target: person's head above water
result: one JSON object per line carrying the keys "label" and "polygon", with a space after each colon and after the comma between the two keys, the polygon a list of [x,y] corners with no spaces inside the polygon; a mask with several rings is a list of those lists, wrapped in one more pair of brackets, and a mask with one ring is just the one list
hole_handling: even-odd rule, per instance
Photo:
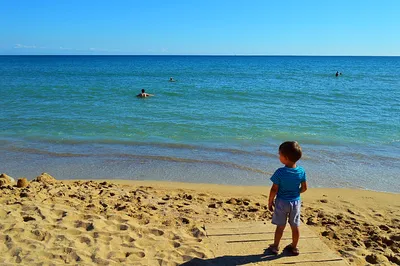
{"label": "person's head above water", "polygon": [[153,94],[149,94],[145,92],[145,89],[141,89],[141,93],[140,93],[137,95],[135,96],[138,97],[143,98],[151,96],[155,96]]}

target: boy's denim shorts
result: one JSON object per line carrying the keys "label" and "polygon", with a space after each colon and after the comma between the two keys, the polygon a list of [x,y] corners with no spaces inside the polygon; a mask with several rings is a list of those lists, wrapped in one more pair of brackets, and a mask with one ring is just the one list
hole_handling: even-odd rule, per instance
{"label": "boy's denim shorts", "polygon": [[280,226],[285,226],[288,220],[290,225],[293,226],[299,226],[300,224],[300,218],[301,200],[291,201],[286,201],[279,199],[275,199],[275,209],[272,218],[272,224],[274,224]]}

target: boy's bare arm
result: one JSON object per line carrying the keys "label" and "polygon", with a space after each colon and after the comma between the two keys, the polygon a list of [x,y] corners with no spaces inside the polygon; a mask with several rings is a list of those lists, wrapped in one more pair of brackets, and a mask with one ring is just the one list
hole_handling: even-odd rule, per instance
{"label": "boy's bare arm", "polygon": [[301,183],[300,192],[301,193],[305,192],[307,189],[307,185],[306,181],[305,181]]}
{"label": "boy's bare arm", "polygon": [[268,207],[270,211],[273,211],[274,201],[276,195],[278,191],[279,187],[277,184],[273,184],[270,190]]}

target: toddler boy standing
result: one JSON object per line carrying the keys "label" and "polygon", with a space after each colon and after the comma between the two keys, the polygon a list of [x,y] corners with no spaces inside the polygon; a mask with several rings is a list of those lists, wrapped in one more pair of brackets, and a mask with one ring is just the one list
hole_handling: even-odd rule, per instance
{"label": "toddler boy standing", "polygon": [[278,255],[279,249],[279,244],[288,219],[292,232],[292,243],[284,248],[293,255],[299,255],[299,250],[297,246],[300,234],[299,232],[301,203],[300,194],[307,190],[306,175],[304,170],[301,166],[297,166],[296,163],[302,156],[302,151],[300,145],[295,141],[288,141],[281,144],[279,148],[279,158],[281,163],[286,166],[277,169],[270,179],[273,183],[270,191],[268,207],[270,211],[273,211],[272,223],[277,226],[275,231],[274,242],[268,249],[273,253]]}

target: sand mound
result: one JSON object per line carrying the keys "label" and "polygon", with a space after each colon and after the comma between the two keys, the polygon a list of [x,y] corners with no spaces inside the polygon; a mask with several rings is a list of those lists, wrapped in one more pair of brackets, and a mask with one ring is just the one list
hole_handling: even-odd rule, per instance
{"label": "sand mound", "polygon": [[52,184],[56,182],[56,179],[50,175],[46,173],[43,173],[37,177],[32,181],[37,182]]}
{"label": "sand mound", "polygon": [[19,178],[17,182],[17,187],[19,188],[23,188],[28,186],[29,184],[29,183],[26,178]]}
{"label": "sand mound", "polygon": [[15,183],[15,182],[14,178],[11,177],[4,173],[3,172],[0,176],[0,187],[3,186],[11,185]]}

